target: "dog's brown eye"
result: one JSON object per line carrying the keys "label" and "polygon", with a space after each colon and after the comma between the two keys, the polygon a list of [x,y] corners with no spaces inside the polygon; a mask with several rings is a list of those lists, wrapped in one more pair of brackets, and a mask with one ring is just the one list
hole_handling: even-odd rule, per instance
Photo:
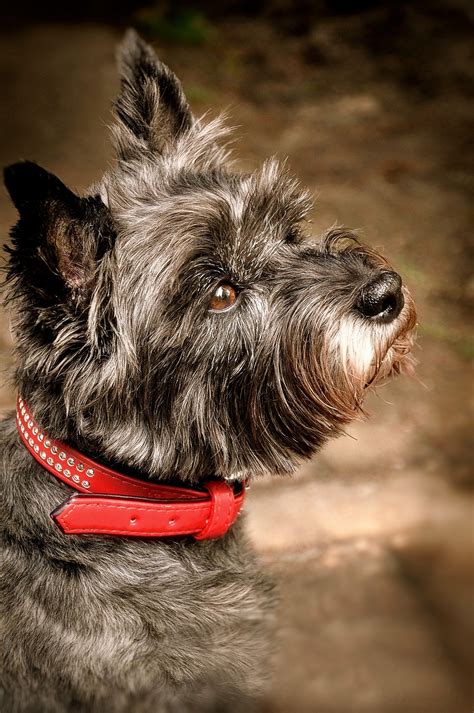
{"label": "dog's brown eye", "polygon": [[209,310],[214,311],[223,311],[231,308],[235,304],[237,297],[237,291],[235,287],[228,283],[221,283],[216,289],[209,303]]}

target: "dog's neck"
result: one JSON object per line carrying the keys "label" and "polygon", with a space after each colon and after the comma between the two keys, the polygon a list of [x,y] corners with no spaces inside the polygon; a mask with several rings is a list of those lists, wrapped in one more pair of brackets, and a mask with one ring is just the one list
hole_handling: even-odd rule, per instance
{"label": "dog's neck", "polygon": [[[223,468],[208,443],[204,443],[198,438],[194,439],[197,445],[188,447],[183,441],[175,443],[174,416],[153,412],[150,406],[135,409],[133,416],[123,417],[116,403],[108,408],[106,397],[99,408],[80,407],[75,403],[71,404],[64,399],[62,391],[55,390],[53,382],[44,383],[39,379],[32,379],[23,365],[16,373],[16,388],[28,404],[35,418],[53,439],[62,441],[100,464],[138,480],[158,482],[165,485],[198,487],[209,478],[228,481],[232,484],[243,483],[259,475],[266,475],[273,471],[260,468],[252,452],[247,462],[234,459]],[[288,474],[295,468],[288,467]]]}
{"label": "dog's neck", "polygon": [[201,490],[140,481],[96,462],[65,443],[49,437],[36,422],[25,401],[20,397],[17,404],[17,426],[22,441],[32,456],[43,468],[77,492],[56,508],[51,515],[56,524],[67,534],[86,534],[141,537],[162,537],[191,535],[196,539],[212,539],[224,535],[235,521],[243,504],[245,489],[242,485],[235,490],[223,480],[207,481]]}

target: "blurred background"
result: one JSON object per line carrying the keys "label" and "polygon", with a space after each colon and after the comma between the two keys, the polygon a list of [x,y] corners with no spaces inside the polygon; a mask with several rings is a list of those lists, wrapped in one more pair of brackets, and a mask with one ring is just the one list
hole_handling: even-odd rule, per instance
{"label": "blurred background", "polygon": [[[474,282],[471,269],[473,221],[472,131],[474,84],[473,5],[467,0],[420,2],[357,0],[204,0],[198,3],[85,0],[79,3],[21,1],[0,12],[0,163],[4,165],[22,158],[38,161],[79,191],[98,178],[112,157],[108,133],[111,103],[119,87],[113,53],[125,27],[135,25],[180,77],[195,112],[229,110],[232,124],[238,126],[236,152],[241,169],[253,168],[270,154],[288,155],[293,169],[317,196],[312,227],[315,235],[337,222],[360,230],[363,240],[383,250],[413,290],[419,309],[418,367],[416,380],[400,379],[380,388],[369,400],[370,421],[356,424],[304,467],[295,479],[256,483],[248,498],[248,524],[253,542],[279,583],[281,598],[274,682],[266,704],[268,713],[463,713],[473,708],[474,618],[474,532],[471,410],[473,349],[470,334]],[[0,197],[0,226],[4,242],[16,215],[3,188]],[[6,316],[2,316],[0,333],[3,374],[11,365],[11,340]],[[5,413],[14,403],[14,393],[3,378],[0,406]]]}

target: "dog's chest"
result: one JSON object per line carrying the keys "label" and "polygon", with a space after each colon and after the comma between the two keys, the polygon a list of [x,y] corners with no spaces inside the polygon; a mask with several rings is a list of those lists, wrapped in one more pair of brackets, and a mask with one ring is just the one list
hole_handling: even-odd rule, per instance
{"label": "dog's chest", "polygon": [[132,543],[91,558],[89,565],[81,567],[74,573],[45,562],[33,572],[24,572],[21,598],[16,597],[17,617],[11,639],[27,653],[30,667],[47,679],[55,676],[60,669],[62,679],[78,699],[86,701],[108,690],[109,710],[122,710],[120,702],[130,696],[152,697],[164,682],[178,688],[202,680],[204,676],[217,677],[224,671],[232,669],[237,680],[235,660],[242,662],[242,671],[259,667],[266,625],[267,587],[263,584],[250,553],[240,559],[245,548],[240,548],[239,560],[227,559],[221,545],[197,545],[193,556],[182,550]]}

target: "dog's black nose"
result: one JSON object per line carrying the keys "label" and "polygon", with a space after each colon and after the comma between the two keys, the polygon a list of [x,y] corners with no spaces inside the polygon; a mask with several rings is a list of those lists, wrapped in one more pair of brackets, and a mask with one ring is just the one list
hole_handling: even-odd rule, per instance
{"label": "dog's black nose", "polygon": [[400,276],[396,272],[387,271],[380,274],[363,288],[356,303],[356,307],[366,318],[376,318],[378,321],[389,322],[396,318],[400,313],[404,304],[404,299],[402,291],[402,281]]}

